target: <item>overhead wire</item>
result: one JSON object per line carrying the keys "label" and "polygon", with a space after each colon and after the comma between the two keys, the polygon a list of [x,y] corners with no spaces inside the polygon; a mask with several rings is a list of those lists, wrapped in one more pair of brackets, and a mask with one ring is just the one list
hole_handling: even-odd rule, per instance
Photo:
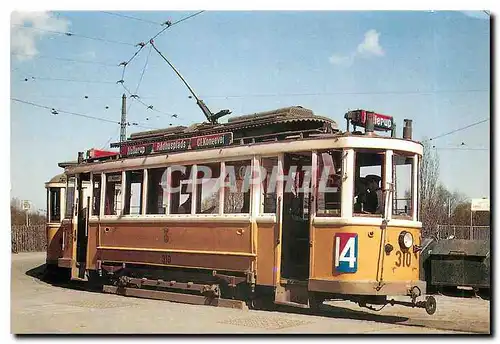
{"label": "overhead wire", "polygon": [[486,118],[486,119],[481,120],[468,125],[451,131],[433,137],[428,139],[428,141],[431,141],[448,135],[464,130],[477,125],[481,124],[490,120],[490,118]]}
{"label": "overhead wire", "polygon": [[[49,59],[62,61],[69,62],[77,63],[90,64],[103,66],[116,67],[116,63],[109,63],[97,61],[80,60],[76,59],[66,58],[51,56],[40,55],[36,55],[36,58]],[[32,55],[11,52],[11,55],[20,56],[24,56],[28,57]]]}
{"label": "overhead wire", "polygon": [[[236,98],[267,97],[302,96],[319,96],[342,95],[356,95],[387,94],[417,94],[413,91],[393,91],[395,92],[388,91],[384,93],[378,92],[374,92],[345,92],[313,93],[294,93],[272,94],[253,94],[231,95],[225,96],[205,95],[200,95],[201,97],[206,98]],[[489,92],[489,90],[448,90],[447,93],[456,93],[479,92]],[[160,96],[143,96],[140,98],[147,99],[157,99],[162,97]],[[116,84],[116,82],[109,81],[103,81],[106,83],[111,83]],[[74,98],[78,98],[78,96],[73,96]],[[66,97],[71,98],[70,95]]]}
{"label": "overhead wire", "polygon": [[[130,62],[134,59],[145,46],[149,44],[150,40],[153,40],[160,35],[169,28],[178,24],[184,21],[200,14],[204,12],[203,10],[193,14],[180,19],[180,20],[170,23],[167,20],[165,27],[157,33],[151,38],[148,41],[144,42],[140,42],[137,44],[135,44],[135,46],[139,46],[139,49],[134,53],[130,59],[124,62],[122,62],[124,69],[125,71],[125,69]],[[124,76],[124,71],[123,74]]]}
{"label": "overhead wire", "polygon": [[486,151],[490,150],[488,148],[472,147],[432,147],[433,149],[438,150],[446,150],[463,151]]}
{"label": "overhead wire", "polygon": [[389,94],[398,94],[409,95],[413,94],[420,95],[424,94],[445,93],[467,93],[484,92],[488,92],[491,90],[483,89],[467,89],[463,90],[448,90],[426,91],[371,91],[347,92],[343,91],[335,92],[324,92],[302,93],[279,93],[257,94],[226,95],[200,95],[201,97],[206,98],[241,98],[264,97],[276,97],[299,96],[318,96],[341,95],[366,95]]}
{"label": "overhead wire", "polygon": [[108,119],[104,118],[87,115],[63,110],[31,102],[15,98],[11,98],[11,100],[17,102],[33,106],[50,110],[55,111],[58,113],[68,114],[85,118],[90,119],[96,120],[104,122],[116,124],[120,124],[120,122],[118,121]]}
{"label": "overhead wire", "polygon": [[33,76],[28,77],[30,78],[25,78],[24,81],[33,80],[57,81],[72,82],[88,83],[109,84],[116,84],[116,82],[99,80],[84,80],[78,79],[58,78],[45,77]]}
{"label": "overhead wire", "polygon": [[[119,121],[117,121],[105,118],[97,117],[89,115],[68,111],[57,108],[47,106],[27,101],[16,98],[9,98],[13,101],[29,105],[40,108],[51,110],[54,115],[56,115],[60,113],[65,114],[76,116],[84,118],[96,120],[108,123],[121,124]],[[136,123],[132,125],[133,125],[147,129],[158,129],[151,127]],[[131,124],[127,123],[130,127]]]}
{"label": "overhead wire", "polygon": [[77,37],[82,38],[109,43],[124,45],[131,46],[135,46],[135,44],[131,43],[112,40],[96,37],[79,34],[71,32],[64,32],[60,31],[43,29],[35,27],[30,26],[26,26],[18,24],[12,24],[12,26],[39,31],[44,32],[58,34],[67,36],[72,37]]}
{"label": "overhead wire", "polygon": [[[133,95],[125,84],[125,75],[127,66],[135,59],[145,46],[151,43],[150,42],[156,38],[164,32],[171,27],[191,18],[200,14],[204,12],[203,10],[187,16],[176,21],[172,23],[169,21],[164,22],[165,27],[158,32],[151,38],[145,42],[140,42],[134,46],[139,46],[139,49],[126,61],[122,62],[118,65],[123,66],[121,79],[116,82],[121,84],[124,89],[129,95]],[[169,114],[154,108],[154,106],[149,104],[144,103],[138,96],[135,100],[139,103],[146,107],[146,108],[165,115],[174,117],[174,114]],[[138,94],[133,94],[136,96]]]}
{"label": "overhead wire", "polygon": [[102,13],[118,17],[135,20],[135,21],[139,21],[150,24],[158,25],[162,25],[162,23],[152,21],[144,19],[118,13],[106,11],[99,11]]}
{"label": "overhead wire", "polygon": [[141,72],[141,73],[135,92],[130,98],[130,103],[127,109],[127,115],[132,105],[134,100],[138,101],[138,96],[137,94],[139,90],[141,84],[145,73],[145,71],[148,65],[150,54],[151,56],[152,47],[150,47],[150,49],[146,58],[146,60]]}
{"label": "overhead wire", "polygon": [[119,139],[120,133],[121,127],[120,129],[119,127],[118,132],[116,135],[112,134],[111,135],[107,141],[100,149],[104,149],[108,147],[106,147],[113,139],[113,138],[117,136]]}

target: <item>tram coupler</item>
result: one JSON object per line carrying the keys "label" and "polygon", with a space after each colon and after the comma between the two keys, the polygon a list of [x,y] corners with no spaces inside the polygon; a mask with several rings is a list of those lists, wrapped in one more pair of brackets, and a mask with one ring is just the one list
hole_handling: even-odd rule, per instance
{"label": "tram coupler", "polygon": [[397,301],[393,299],[387,302],[393,306],[396,304],[410,307],[424,308],[426,310],[427,314],[432,315],[435,313],[437,306],[435,298],[432,296],[427,296],[425,300],[426,301],[419,301],[413,300],[412,302],[402,301]]}

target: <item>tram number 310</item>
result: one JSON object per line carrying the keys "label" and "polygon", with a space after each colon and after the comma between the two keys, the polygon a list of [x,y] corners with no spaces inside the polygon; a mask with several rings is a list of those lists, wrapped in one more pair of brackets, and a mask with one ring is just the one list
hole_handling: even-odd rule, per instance
{"label": "tram number 310", "polygon": [[161,264],[170,264],[171,262],[171,256],[168,254],[162,254],[161,257]]}
{"label": "tram number 310", "polygon": [[405,252],[397,251],[396,254],[397,259],[395,263],[396,267],[410,267],[411,265],[411,253],[407,252]]}

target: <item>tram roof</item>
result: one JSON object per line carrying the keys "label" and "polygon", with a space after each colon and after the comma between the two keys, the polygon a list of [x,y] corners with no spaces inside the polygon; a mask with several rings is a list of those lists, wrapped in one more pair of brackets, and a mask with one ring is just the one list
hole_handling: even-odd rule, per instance
{"label": "tram roof", "polygon": [[66,183],[67,177],[65,173],[61,173],[53,177],[47,182],[45,183],[47,184],[62,183]]}
{"label": "tram roof", "polygon": [[60,162],[59,161],[58,166],[62,168],[70,167],[78,165],[78,162],[76,161],[68,161],[66,162]]}
{"label": "tram roof", "polygon": [[292,106],[283,108],[230,118],[227,123],[214,124],[206,123],[198,123],[188,126],[179,126],[156,130],[144,131],[131,134],[127,141],[120,143],[112,143],[110,147],[116,147],[127,146],[130,144],[147,143],[162,140],[167,140],[186,138],[203,135],[208,135],[226,132],[232,132],[234,140],[258,138],[266,136],[278,135],[292,131],[299,132],[315,131],[319,132],[330,133],[337,132],[338,128],[337,123],[333,120],[326,117],[315,115],[312,110],[299,106]]}

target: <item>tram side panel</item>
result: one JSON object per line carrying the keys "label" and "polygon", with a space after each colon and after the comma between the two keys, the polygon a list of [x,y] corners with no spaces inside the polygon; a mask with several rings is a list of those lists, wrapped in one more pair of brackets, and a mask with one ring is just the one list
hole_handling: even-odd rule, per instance
{"label": "tram side panel", "polygon": [[99,223],[89,223],[88,230],[88,237],[86,267],[89,270],[97,270],[97,250],[99,246]]}
{"label": "tram side panel", "polygon": [[89,240],[89,245],[95,245],[95,249],[89,248],[88,262],[118,262],[204,269],[248,272],[252,270],[252,263],[255,259],[255,255],[252,250],[252,235],[250,223],[197,223],[187,222],[183,223],[166,221],[161,223],[141,222],[123,223],[101,221],[96,232],[96,239]]}
{"label": "tram side panel", "polygon": [[46,228],[47,248],[46,257],[46,261],[47,265],[51,265],[58,266],[58,259],[62,257],[63,237],[63,233],[62,235],[63,229],[61,223],[47,223]]}
{"label": "tram side panel", "polygon": [[[377,226],[357,226],[353,225],[339,226],[322,225],[313,227],[314,232],[314,243],[312,269],[310,273],[309,290],[338,294],[369,295],[407,295],[412,286],[418,286],[425,294],[425,283],[419,281],[419,253],[414,253],[412,247],[404,253],[397,241],[402,230],[411,232],[417,245],[420,239],[420,230],[412,228],[387,227],[386,239],[381,251],[382,229]],[[378,281],[382,282],[380,289]]]}
{"label": "tram side panel", "polygon": [[275,286],[276,280],[275,257],[275,253],[277,242],[277,233],[276,224],[272,223],[257,223],[257,231],[258,235],[257,244],[257,271],[256,282],[258,285],[269,286]]}
{"label": "tram side panel", "polygon": [[65,219],[61,224],[61,232],[63,237],[62,240],[62,257],[58,259],[58,266],[64,268],[72,268],[73,252],[73,246],[75,241],[72,224],[71,220]]}

